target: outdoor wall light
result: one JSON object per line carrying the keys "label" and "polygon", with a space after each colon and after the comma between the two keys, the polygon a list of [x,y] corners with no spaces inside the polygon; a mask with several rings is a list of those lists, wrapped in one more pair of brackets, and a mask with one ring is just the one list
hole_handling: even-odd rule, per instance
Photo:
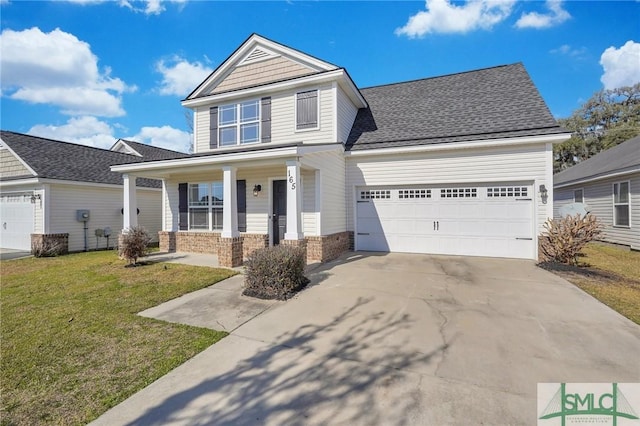
{"label": "outdoor wall light", "polygon": [[255,184],[253,190],[253,196],[256,197],[260,194],[259,193],[262,189],[261,185],[259,184]]}
{"label": "outdoor wall light", "polygon": [[543,184],[542,183],[539,187],[539,191],[541,199],[544,205],[545,204],[546,204],[548,196],[548,191],[545,185]]}
{"label": "outdoor wall light", "polygon": [[33,204],[37,203],[35,202],[41,200],[41,195],[39,194],[33,194],[35,195],[31,195],[30,202]]}

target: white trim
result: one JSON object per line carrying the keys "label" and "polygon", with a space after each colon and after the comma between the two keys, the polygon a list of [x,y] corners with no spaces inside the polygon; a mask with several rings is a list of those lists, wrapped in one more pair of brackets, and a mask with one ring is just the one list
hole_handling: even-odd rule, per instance
{"label": "white trim", "polygon": [[[620,181],[612,182],[611,186],[612,192],[612,227],[616,228],[629,229],[632,227],[632,220],[631,197],[631,180],[622,180]],[[620,206],[626,205],[628,210],[628,218],[629,222],[628,225],[616,225],[616,214],[615,210],[616,204]],[[618,185],[619,190],[622,183],[627,183],[627,203],[615,203],[615,196],[616,194],[615,189],[615,185]]]}
{"label": "white trim", "polygon": [[45,234],[52,233],[50,232],[51,226],[51,188],[49,184],[44,184],[42,188],[43,196],[42,205],[43,225],[42,232]]}
{"label": "white trim", "polygon": [[581,196],[582,200],[578,202],[583,203],[585,203],[585,194],[584,187],[579,187],[581,188],[574,188],[573,191],[573,202],[576,203],[577,203],[575,195],[576,191],[581,191]]}
{"label": "white trim", "polygon": [[[0,190],[4,187],[10,187],[23,185],[40,184],[51,184],[72,185],[76,185],[94,187],[107,188],[122,189],[124,185],[118,184],[110,184],[86,182],[65,180],[34,178],[28,178],[30,179],[0,182]],[[161,191],[161,188],[137,187],[138,190]]]}
{"label": "white trim", "polygon": [[339,114],[338,109],[338,95],[337,84],[334,80],[331,87],[332,101],[332,117],[333,121],[332,130],[332,140],[337,142],[344,143],[344,141],[338,141],[338,118]]}
{"label": "white trim", "polygon": [[433,144],[403,147],[381,148],[376,148],[363,150],[349,151],[345,152],[345,156],[364,156],[385,155],[421,152],[450,150],[474,148],[503,147],[506,145],[523,145],[547,143],[558,143],[570,138],[570,134],[553,134],[555,135],[532,136],[528,136],[505,138],[458,142],[449,142]]}
{"label": "white trim", "polygon": [[243,43],[223,64],[203,81],[189,97],[192,99],[200,96],[209,89],[215,83],[226,77],[228,72],[233,68],[239,65],[246,57],[251,52],[258,47],[275,52],[279,52],[280,55],[285,56],[309,68],[314,68],[318,71],[335,69],[336,66],[312,57],[285,46],[266,39],[254,33],[250,38]]}
{"label": "white trim", "polygon": [[[277,58],[282,56],[282,55],[262,46],[256,44],[253,48],[246,53],[243,57],[239,58],[238,62],[235,66],[236,68],[268,60]],[[253,53],[258,50],[265,52],[267,56],[261,56],[256,59],[248,59]]]}
{"label": "white trim", "polygon": [[[554,215],[553,211],[554,205],[553,171],[553,142],[547,142],[545,146],[545,186],[547,190],[547,197],[545,205],[546,207],[546,219],[552,219]],[[534,232],[536,245],[535,247],[538,247],[537,234],[537,224],[538,220],[537,216],[535,220],[536,224],[536,232]],[[537,197],[535,197],[536,191],[538,191],[539,183],[534,181],[534,196],[537,202]],[[536,250],[535,259],[538,260],[538,254]],[[538,211],[536,204],[536,212]],[[539,202],[542,202],[541,198]]]}
{"label": "white trim", "polygon": [[134,155],[139,157],[143,157],[143,155],[141,154],[127,143],[127,142],[122,139],[120,139],[108,150],[116,152],[120,152],[122,151],[117,151],[118,146],[124,146],[125,148],[125,154]]}
{"label": "white trim", "polygon": [[609,173],[597,176],[587,177],[564,183],[560,184],[554,185],[555,188],[562,188],[570,186],[584,184],[601,180],[619,177],[627,175],[636,173],[640,173],[640,167],[632,169],[621,171],[613,171]]}
{"label": "white trim", "polygon": [[160,171],[172,168],[181,168],[190,166],[207,165],[216,165],[227,164],[238,161],[244,161],[274,159],[295,156],[303,156],[311,153],[336,150],[344,148],[340,144],[320,145],[310,145],[303,146],[296,146],[246,152],[237,152],[225,154],[216,154],[220,151],[212,152],[210,156],[166,160],[162,160],[146,163],[133,163],[111,166],[111,171],[123,173],[129,172]]}
{"label": "white trim", "polygon": [[166,225],[167,215],[166,208],[169,203],[168,196],[168,190],[167,186],[166,179],[161,179],[162,184],[161,207],[161,221],[162,221],[160,229],[164,232],[167,231],[171,231],[166,229]]}
{"label": "white trim", "polygon": [[7,149],[26,169],[34,176],[37,176],[37,174],[20,156],[16,154],[6,142],[2,141],[3,147]]}
{"label": "white trim", "polygon": [[[300,77],[295,79],[273,83],[265,85],[205,96],[181,101],[182,106],[190,108],[223,102],[232,99],[245,97],[262,96],[278,91],[316,84],[317,85],[326,82],[331,82],[342,78],[350,89],[356,94],[356,98],[360,103],[359,107],[365,107],[368,105],[353,83],[349,81],[349,78],[344,69],[338,69],[324,73]],[[353,98],[355,104],[357,103]]]}

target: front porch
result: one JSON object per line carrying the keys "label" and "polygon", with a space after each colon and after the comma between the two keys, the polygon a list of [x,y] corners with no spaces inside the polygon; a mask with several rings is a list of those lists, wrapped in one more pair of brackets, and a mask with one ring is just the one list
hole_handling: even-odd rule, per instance
{"label": "front porch", "polygon": [[217,255],[220,266],[239,267],[254,250],[278,244],[302,246],[306,249],[308,263],[329,261],[353,247],[353,233],[346,230],[344,183],[344,162],[337,146],[307,147],[297,146],[274,148],[243,154],[240,161],[238,153],[224,153],[208,156],[117,166],[113,169],[127,169],[124,175],[124,230],[136,226],[135,182],[137,178],[153,178],[162,180],[163,195],[162,218],[163,229],[159,233],[160,250],[166,252],[204,253]]}

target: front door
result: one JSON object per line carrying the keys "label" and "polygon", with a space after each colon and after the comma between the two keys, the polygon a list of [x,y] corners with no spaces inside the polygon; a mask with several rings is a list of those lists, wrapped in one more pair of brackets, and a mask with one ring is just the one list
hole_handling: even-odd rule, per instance
{"label": "front door", "polygon": [[286,185],[286,180],[275,180],[273,183],[273,205],[272,218],[273,240],[273,245],[277,245],[284,237],[286,230],[286,212],[287,208]]}

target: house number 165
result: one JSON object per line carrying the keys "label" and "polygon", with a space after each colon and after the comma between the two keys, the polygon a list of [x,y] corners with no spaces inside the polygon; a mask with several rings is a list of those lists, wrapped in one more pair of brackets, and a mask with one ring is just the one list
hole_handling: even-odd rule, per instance
{"label": "house number 165", "polygon": [[295,190],[296,186],[296,182],[295,181],[294,176],[291,176],[291,172],[289,171],[288,170],[288,174],[289,176],[288,181],[290,184],[290,188],[293,190]]}

